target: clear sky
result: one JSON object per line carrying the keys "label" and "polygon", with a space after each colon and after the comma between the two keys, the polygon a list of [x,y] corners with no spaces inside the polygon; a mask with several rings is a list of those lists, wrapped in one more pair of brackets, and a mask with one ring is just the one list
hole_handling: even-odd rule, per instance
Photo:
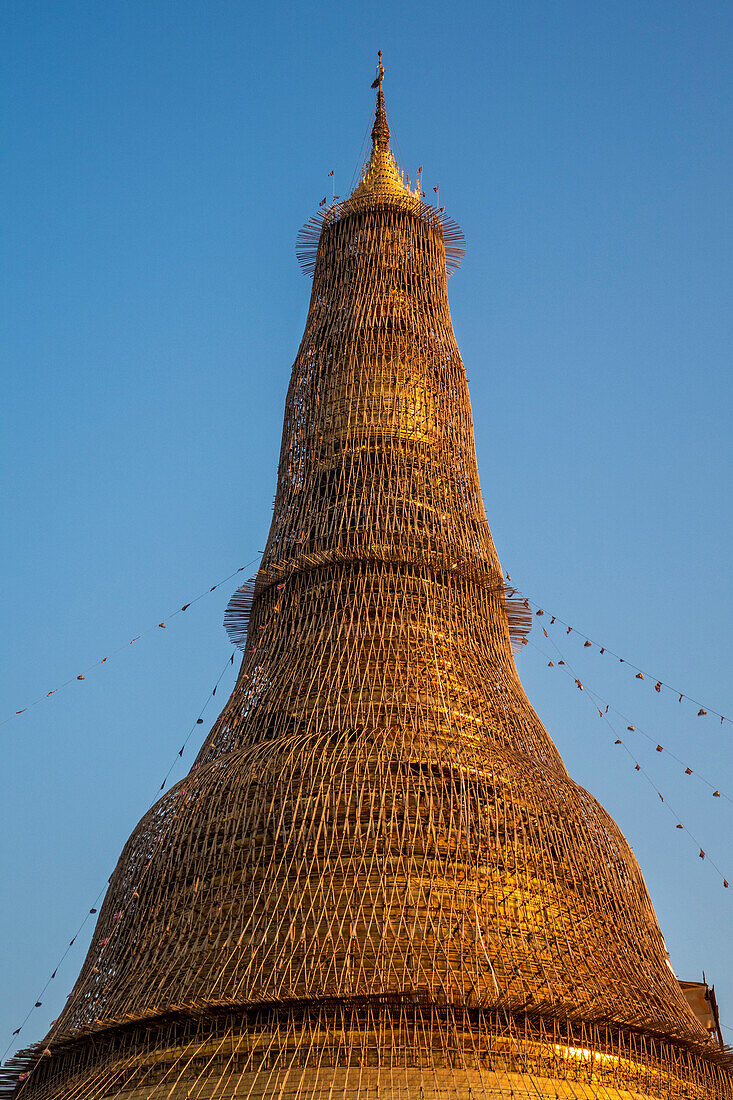
{"label": "clear sky", "polygon": [[[485,504],[503,565],[526,595],[653,674],[647,680],[563,630],[553,636],[581,678],[652,737],[621,733],[666,799],[664,806],[583,694],[532,645],[519,658],[520,675],[572,773],[617,819],[640,860],[677,974],[715,982],[725,1022],[733,1026],[733,888],[724,890],[709,857],[733,880],[733,807],[654,744],[661,743],[733,798],[733,728],[652,686],[658,677],[733,718],[731,659],[732,172],[733,6],[704,0],[407,2],[266,4],[219,0],[8,0],[2,7],[4,133],[0,204],[3,247],[3,718],[122,645],[108,662],[0,729],[3,784],[0,938],[0,1054],[109,877],[127,835],[149,804],[231,652],[220,621],[235,580],[130,647],[128,640],[257,556],[269,526],[286,386],[306,315],[310,285],[294,259],[296,232],[330,190],[329,170],[343,195],[360,166],[372,109],[376,49],[384,49],[387,99],[396,151],[411,176],[419,165],[467,236],[467,260],[449,285],[454,324],[470,381]],[[89,921],[16,1042],[39,1039],[70,991],[92,930]],[[181,777],[234,680],[230,668],[171,780]],[[697,840],[675,830],[669,804]],[[552,652],[538,627],[531,641]]]}

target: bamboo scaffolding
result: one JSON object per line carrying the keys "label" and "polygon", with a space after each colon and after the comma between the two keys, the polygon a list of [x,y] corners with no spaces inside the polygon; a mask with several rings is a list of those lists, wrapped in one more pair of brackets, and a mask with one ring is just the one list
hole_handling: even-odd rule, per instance
{"label": "bamboo scaffolding", "polygon": [[297,248],[314,279],[308,318],[289,386],[272,526],[257,577],[238,591],[227,613],[227,630],[244,651],[238,682],[187,777],[163,796],[133,831],[113,875],[88,955],[69,1002],[42,1046],[19,1055],[0,1094],[34,1100],[189,1098],[478,1097],[731,1098],[730,1055],[713,1043],[679,991],[639,868],[620,830],[599,804],[572,780],[522,688],[511,653],[531,623],[520,597],[505,585],[481,500],[467,383],[449,315],[446,280],[462,249],[461,231],[406,186],[391,154],[380,76],[371,160],[354,194],[305,226]]}

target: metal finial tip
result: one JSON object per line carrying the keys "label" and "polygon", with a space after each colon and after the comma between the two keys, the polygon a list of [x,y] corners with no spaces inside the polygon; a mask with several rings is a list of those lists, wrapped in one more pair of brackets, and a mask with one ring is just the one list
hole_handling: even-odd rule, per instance
{"label": "metal finial tip", "polygon": [[390,133],[387,121],[382,83],[384,71],[380,63],[379,71],[377,77],[371,86],[377,89],[377,98],[374,125],[372,131],[372,140],[374,147],[379,147],[385,149],[389,147]]}
{"label": "metal finial tip", "polygon": [[381,92],[381,86],[384,76],[384,68],[382,64],[382,51],[378,50],[378,67],[376,76],[371,86],[374,89],[379,89]]}

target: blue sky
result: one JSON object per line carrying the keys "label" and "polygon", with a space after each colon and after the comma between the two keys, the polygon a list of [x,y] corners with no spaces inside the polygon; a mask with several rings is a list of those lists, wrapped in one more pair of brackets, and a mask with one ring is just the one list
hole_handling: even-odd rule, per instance
{"label": "blue sky", "polygon": [[[4,488],[2,716],[28,704],[259,555],[268,532],[286,386],[307,311],[309,284],[294,260],[294,236],[334,181],[343,194],[358,171],[371,118],[376,49],[382,47],[395,149],[410,175],[419,165],[467,236],[467,260],[449,286],[454,325],[470,381],[485,504],[504,568],[529,597],[653,674],[645,681],[572,635],[553,635],[580,677],[652,738],[628,735],[630,746],[666,799],[663,806],[585,697],[531,645],[519,656],[519,674],[571,771],[616,817],[640,861],[678,975],[715,981],[724,1021],[733,1025],[732,895],[666,810],[669,804],[733,882],[733,806],[653,746],[657,740],[733,798],[733,728],[651,686],[658,677],[733,717],[730,634],[733,222],[731,217],[733,10],[728,3],[697,2],[331,3],[26,2],[2,6],[4,163],[0,179],[4,271],[2,340]],[[231,652],[221,622],[234,581],[0,730],[3,782],[0,937],[0,1053],[29,1009],[110,874],[127,835],[151,801]],[[88,922],[17,1041],[41,1037],[72,985],[92,929]],[[212,700],[172,780],[190,761],[217,711]],[[535,629],[531,640],[549,653],[551,644]]]}

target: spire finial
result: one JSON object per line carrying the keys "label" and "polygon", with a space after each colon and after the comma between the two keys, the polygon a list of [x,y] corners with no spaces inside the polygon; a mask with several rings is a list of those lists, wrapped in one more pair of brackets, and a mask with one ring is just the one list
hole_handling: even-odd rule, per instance
{"label": "spire finial", "polygon": [[414,192],[397,167],[390,145],[390,132],[387,120],[383,90],[384,69],[381,49],[378,55],[377,75],[370,86],[377,91],[375,117],[372,132],[372,147],[369,161],[364,167],[361,180],[349,198],[339,207],[342,212],[382,202],[396,203],[409,208],[419,205],[420,183]]}
{"label": "spire finial", "polygon": [[371,86],[377,89],[377,98],[374,125],[372,131],[372,141],[374,147],[385,149],[389,147],[390,132],[387,120],[382,85],[385,71],[382,62],[382,51],[378,50],[378,66],[377,75]]}

